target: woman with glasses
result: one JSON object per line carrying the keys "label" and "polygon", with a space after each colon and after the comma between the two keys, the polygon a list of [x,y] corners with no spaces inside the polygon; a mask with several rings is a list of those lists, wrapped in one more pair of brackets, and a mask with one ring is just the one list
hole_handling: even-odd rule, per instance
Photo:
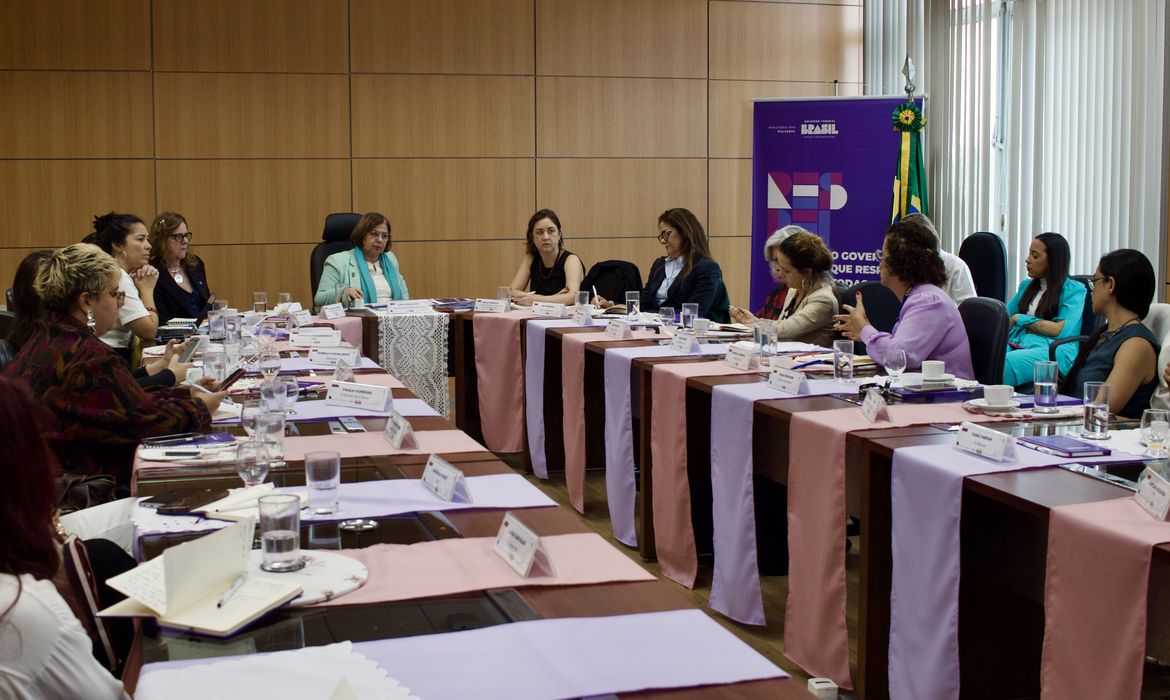
{"label": "woman with glasses", "polygon": [[190,245],[193,235],[184,216],[175,212],[164,212],[155,217],[149,230],[150,262],[160,273],[154,295],[158,313],[159,325],[166,324],[171,318],[194,318],[198,323],[205,316],[208,302],[214,299],[208,288],[204,264],[200,258],[190,252]]}
{"label": "woman with glasses", "polygon": [[1154,334],[1141,322],[1149,311],[1155,289],[1155,275],[1151,263],[1142,252],[1131,249],[1121,249],[1107,254],[1101,258],[1091,281],[1090,295],[1093,311],[1107,319],[1106,325],[1099,327],[1082,345],[1073,365],[1060,386],[1061,393],[1081,398],[1085,382],[1108,382],[1110,411],[1122,417],[1139,419],[1149,404],[1158,383],[1156,364],[1160,345]]}
{"label": "woman with glasses", "polygon": [[336,253],[326,258],[318,288],[314,297],[314,305],[318,307],[339,302],[346,306],[360,299],[367,303],[384,303],[389,301],[410,299],[405,279],[400,273],[398,261],[394,253],[390,251],[391,243],[390,223],[381,213],[371,212],[362,216],[350,235],[351,250]]}
{"label": "woman with glasses", "polygon": [[785,239],[798,232],[808,232],[804,228],[794,225],[788,225],[776,231],[766,240],[764,248],[765,258],[768,263],[771,276],[776,285],[766,298],[762,307],[753,314],[744,309],[731,306],[730,313],[733,321],[750,325],[756,317],[771,320],[778,320],[785,304],[785,300],[789,289],[781,270],[778,260],[780,245]]}
{"label": "woman with glasses", "polygon": [[119,289],[126,300],[119,310],[118,322],[100,338],[129,361],[132,355],[132,345],[135,337],[144,343],[154,343],[159,324],[154,292],[158,279],[158,270],[149,264],[151,247],[148,239],[149,234],[143,221],[135,215],[111,212],[93,219],[94,231],[85,238],[85,242],[95,244],[115,259],[121,270]]}
{"label": "woman with glasses", "polygon": [[585,273],[583,264],[579,257],[564,249],[561,227],[556,213],[548,209],[543,209],[536,212],[528,222],[524,258],[510,286],[513,300],[520,305],[529,306],[534,302],[573,304]]}
{"label": "woman with glasses", "polygon": [[192,392],[187,388],[143,390],[133,377],[128,366],[100,337],[115,326],[124,297],[119,285],[124,270],[97,246],[81,243],[57,250],[39,266],[34,285],[43,313],[37,332],[24,346],[6,372],[25,380],[39,399],[54,415],[54,426],[44,434],[64,470],[84,474],[107,474],[128,485],[134,452],[139,441],[146,437],[208,429],[211,415],[227,393]]}

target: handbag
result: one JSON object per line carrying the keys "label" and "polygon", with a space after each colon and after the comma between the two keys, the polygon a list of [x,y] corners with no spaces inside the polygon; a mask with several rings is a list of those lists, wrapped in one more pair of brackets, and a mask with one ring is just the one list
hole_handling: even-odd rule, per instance
{"label": "handbag", "polygon": [[116,500],[115,482],[112,477],[105,475],[89,475],[66,472],[59,478],[59,495],[58,508],[61,515]]}

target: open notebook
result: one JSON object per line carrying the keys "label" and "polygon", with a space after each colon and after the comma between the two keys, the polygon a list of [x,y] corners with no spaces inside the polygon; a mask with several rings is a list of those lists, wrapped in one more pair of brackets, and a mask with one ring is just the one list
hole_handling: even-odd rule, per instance
{"label": "open notebook", "polygon": [[229,526],[204,537],[172,547],[161,555],[107,581],[110,586],[128,596],[125,600],[99,612],[98,616],[119,617],[154,617],[164,626],[219,637],[229,636],[248,624],[299,595],[302,588],[295,583],[245,575],[242,584],[222,606],[217,605],[222,597],[247,570],[255,523],[251,519]]}

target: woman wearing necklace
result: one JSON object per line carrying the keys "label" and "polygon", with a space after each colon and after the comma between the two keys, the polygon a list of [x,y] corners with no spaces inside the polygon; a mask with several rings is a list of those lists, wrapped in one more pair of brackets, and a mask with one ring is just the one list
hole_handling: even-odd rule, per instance
{"label": "woman wearing necklace", "polygon": [[1152,333],[1140,320],[1148,313],[1155,289],[1155,276],[1151,263],[1141,252],[1131,249],[1122,249],[1103,255],[1092,278],[1091,300],[1094,313],[1106,317],[1107,324],[1099,328],[1083,343],[1075,362],[1059,388],[1062,393],[1081,398],[1085,382],[1104,381],[1110,385],[1110,411],[1118,416],[1138,419],[1148,406],[1158,382],[1156,367],[1159,343]]}
{"label": "woman wearing necklace", "polygon": [[208,302],[214,298],[209,291],[203,260],[190,252],[190,243],[193,236],[183,215],[175,212],[164,212],[156,216],[150,227],[151,264],[161,272],[155,293],[160,325],[165,324],[172,318],[194,318],[200,322],[205,315]]}
{"label": "woman wearing necklace", "polygon": [[529,306],[534,302],[573,304],[585,273],[583,264],[578,256],[564,249],[559,219],[553,210],[543,209],[536,212],[528,221],[524,258],[510,286],[513,299],[519,305]]}
{"label": "woman wearing necklace", "polygon": [[94,232],[85,237],[85,242],[95,244],[115,259],[121,271],[119,290],[125,300],[118,313],[118,322],[101,336],[101,340],[111,347],[126,360],[131,360],[134,336],[148,344],[155,340],[159,323],[153,295],[158,279],[158,272],[149,262],[151,249],[145,224],[135,215],[110,212],[94,218]]}
{"label": "woman wearing necklace", "polygon": [[386,216],[376,212],[363,214],[350,235],[351,250],[336,253],[326,258],[320,281],[314,297],[314,306],[319,307],[337,302],[349,307],[358,298],[367,303],[383,303],[395,300],[408,300],[409,294],[405,279],[400,273],[398,261],[394,253],[390,252],[391,242],[390,224]]}
{"label": "woman wearing necklace", "polygon": [[974,379],[969,344],[965,328],[954,301],[941,287],[946,281],[945,267],[938,253],[936,236],[919,221],[903,219],[889,226],[884,240],[880,268],[881,283],[904,301],[891,333],[880,332],[869,323],[860,294],[856,298],[856,306],[844,305],[845,314],[836,316],[838,327],[848,339],[864,341],[871,359],[882,365],[887,349],[900,346],[905,352],[908,370],[920,368],[924,360],[940,360],[945,362],[945,371],[963,379]]}

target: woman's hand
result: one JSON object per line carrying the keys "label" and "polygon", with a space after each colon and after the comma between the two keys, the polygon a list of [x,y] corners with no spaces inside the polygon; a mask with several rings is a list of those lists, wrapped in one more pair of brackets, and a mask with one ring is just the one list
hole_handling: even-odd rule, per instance
{"label": "woman's hand", "polygon": [[523,292],[517,293],[513,290],[511,301],[520,306],[531,306],[535,300],[535,292]]}
{"label": "woman's hand", "polygon": [[1010,317],[1009,328],[1013,327],[1016,325],[1019,314],[1017,313],[1018,314],[1014,314]]}
{"label": "woman's hand", "polygon": [[168,365],[175,356],[180,355],[190,341],[189,339],[180,343],[176,340],[171,340],[167,343],[163,358]]}
{"label": "woman's hand", "polygon": [[218,408],[225,397],[229,394],[226,390],[219,392],[193,392],[193,398],[204,403],[208,411],[213,414]]}
{"label": "woman's hand", "polygon": [[177,355],[171,357],[167,364],[167,368],[171,370],[175,377],[175,383],[179,384],[185,381],[188,371],[193,365],[193,363],[186,363],[180,362]]}
{"label": "woman's hand", "polygon": [[341,290],[340,297],[340,301],[345,304],[364,297],[363,293],[358,289],[350,287],[346,287]]}
{"label": "woman's hand", "polygon": [[599,295],[596,295],[593,300],[593,305],[601,309],[606,309],[611,307],[615,304],[611,301],[610,301]]}
{"label": "woman's hand", "polygon": [[147,264],[134,271],[129,273],[139,291],[140,295],[144,295],[148,293],[152,293],[158,280],[158,270],[151,265]]}
{"label": "woman's hand", "polygon": [[1169,363],[1163,371],[1162,376],[1163,383],[1170,384],[1170,365]]}
{"label": "woman's hand", "polygon": [[857,293],[855,306],[846,305],[842,307],[847,313],[834,316],[835,325],[834,329],[842,332],[845,337],[852,340],[860,340],[861,330],[869,324],[861,294]]}
{"label": "woman's hand", "polygon": [[730,316],[734,322],[749,326],[753,325],[756,318],[752,313],[745,309],[732,306],[729,310]]}

